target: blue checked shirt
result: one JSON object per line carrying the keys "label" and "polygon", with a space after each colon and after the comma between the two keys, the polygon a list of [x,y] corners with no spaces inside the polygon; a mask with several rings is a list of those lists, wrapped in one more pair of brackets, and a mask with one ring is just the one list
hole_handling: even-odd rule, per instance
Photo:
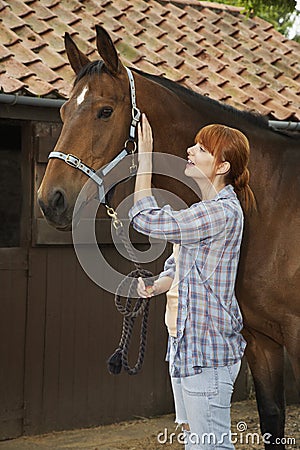
{"label": "blue checked shirt", "polygon": [[[175,211],[168,205],[160,208],[152,195],[137,201],[129,212],[134,228],[139,232],[180,245],[177,264],[179,273],[178,296],[177,338],[169,337],[168,350],[166,360],[170,361],[170,375],[176,377],[189,376],[201,372],[201,367],[214,367],[234,364],[242,358],[246,344],[241,334],[243,324],[240,310],[235,295],[235,283],[243,229],[243,214],[241,206],[232,186],[227,184],[212,200],[201,201],[186,209]],[[172,255],[166,260],[164,270],[159,276],[167,275],[174,278],[176,265]]]}

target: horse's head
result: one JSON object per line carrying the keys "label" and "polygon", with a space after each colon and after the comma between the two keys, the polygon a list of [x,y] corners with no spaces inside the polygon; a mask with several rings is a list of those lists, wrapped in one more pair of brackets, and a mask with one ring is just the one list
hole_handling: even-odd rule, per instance
{"label": "horse's head", "polygon": [[[70,98],[61,108],[61,116],[63,123],[62,131],[54,151],[75,155],[91,168],[98,169],[110,161],[119,153],[128,137],[131,117],[131,104],[129,92],[129,84],[126,70],[119,59],[112,40],[102,27],[96,26],[97,34],[97,48],[102,60],[91,62],[78,48],[67,33],[65,37],[65,46],[69,61],[75,73],[76,77]],[[75,201],[81,189],[87,180],[86,175],[58,159],[51,159],[48,163],[44,177],[38,192],[38,202],[47,221],[58,229],[70,229]]]}

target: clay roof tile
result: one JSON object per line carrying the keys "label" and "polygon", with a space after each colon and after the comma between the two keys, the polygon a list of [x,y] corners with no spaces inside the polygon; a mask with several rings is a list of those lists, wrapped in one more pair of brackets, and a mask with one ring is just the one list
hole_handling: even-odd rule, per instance
{"label": "clay roof tile", "polygon": [[22,40],[23,45],[28,49],[29,49],[36,53],[37,52],[43,47],[44,47],[48,45],[46,41],[37,33],[33,31],[30,27],[23,26],[22,28],[18,30],[18,35]]}
{"label": "clay roof tile", "polygon": [[40,60],[40,58],[32,51],[25,46],[20,42],[17,42],[17,43],[11,46],[10,49],[13,54],[14,58],[16,58],[18,61],[24,63],[22,64],[27,64],[27,63]]}
{"label": "clay roof tile", "polygon": [[9,58],[1,64],[7,75],[8,76],[12,78],[18,79],[21,81],[26,77],[31,76],[29,75],[34,75],[35,72],[33,71],[25,65],[13,58]]}
{"label": "clay roof tile", "polygon": [[35,75],[31,75],[30,77],[24,79],[24,83],[26,83],[28,87],[27,86],[26,91],[32,95],[38,95],[45,96],[56,92],[56,91],[55,87],[36,76]]}
{"label": "clay roof tile", "polygon": [[23,19],[29,14],[33,12],[33,10],[28,3],[21,0],[9,0],[8,4],[14,14]]}
{"label": "clay roof tile", "polygon": [[256,17],[248,18],[241,14],[241,8],[198,0],[94,0],[0,0],[0,71],[1,89],[7,93],[15,92],[32,95],[65,97],[69,95],[75,75],[68,62],[64,46],[63,35],[67,30],[82,51],[92,59],[99,59],[95,39],[95,24],[101,24],[106,28],[117,48],[123,63],[157,75],[164,75],[200,93],[240,108],[254,109],[273,118],[300,118],[299,98],[300,94],[300,64],[297,57],[300,47],[298,43],[287,39],[275,30],[270,23]]}
{"label": "clay roof tile", "polygon": [[8,48],[7,49],[4,45],[0,44],[0,62],[1,62],[10,57],[14,55],[12,53]]}
{"label": "clay roof tile", "polygon": [[0,92],[4,92],[8,94],[10,94],[22,91],[24,87],[24,83],[17,79],[9,76],[5,73],[1,73],[0,76]]}
{"label": "clay roof tile", "polygon": [[16,33],[10,30],[11,29],[7,27],[4,22],[1,21],[0,24],[0,30],[1,42],[3,46],[9,47],[15,44],[16,43],[21,41],[21,40]]}
{"label": "clay roof tile", "polygon": [[33,30],[41,36],[46,32],[52,30],[51,26],[49,25],[47,21],[44,21],[38,17],[35,13],[30,13],[26,18],[26,24]]}

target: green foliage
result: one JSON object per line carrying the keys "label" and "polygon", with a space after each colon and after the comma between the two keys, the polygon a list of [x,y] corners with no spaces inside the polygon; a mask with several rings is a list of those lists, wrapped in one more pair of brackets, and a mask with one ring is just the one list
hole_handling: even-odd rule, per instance
{"label": "green foliage", "polygon": [[287,35],[288,31],[292,24],[296,14],[300,13],[295,9],[296,5],[296,0],[213,0],[219,3],[242,7],[244,8],[244,13],[249,17],[257,16],[269,22],[280,32],[285,35]]}

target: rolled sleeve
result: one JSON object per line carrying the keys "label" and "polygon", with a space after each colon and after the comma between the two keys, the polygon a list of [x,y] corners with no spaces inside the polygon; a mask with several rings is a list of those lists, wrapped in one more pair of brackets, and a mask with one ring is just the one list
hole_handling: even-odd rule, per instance
{"label": "rolled sleeve", "polygon": [[154,196],[147,196],[137,201],[129,211],[128,215],[131,220],[133,220],[138,213],[142,213],[145,211],[153,209],[159,209],[159,207],[156,201]]}
{"label": "rolled sleeve", "polygon": [[174,279],[175,276],[176,266],[174,255],[173,252],[165,262],[164,266],[164,270],[159,274],[159,278],[167,276]]}
{"label": "rolled sleeve", "polygon": [[226,225],[226,219],[224,209],[221,201],[207,201],[199,202],[186,209],[175,211],[169,205],[163,206],[161,209],[152,195],[139,200],[130,210],[129,216],[133,223],[133,227],[138,231],[146,235],[161,239],[165,239],[170,242],[183,245],[188,244],[197,243],[201,240],[215,236],[224,230]]}

